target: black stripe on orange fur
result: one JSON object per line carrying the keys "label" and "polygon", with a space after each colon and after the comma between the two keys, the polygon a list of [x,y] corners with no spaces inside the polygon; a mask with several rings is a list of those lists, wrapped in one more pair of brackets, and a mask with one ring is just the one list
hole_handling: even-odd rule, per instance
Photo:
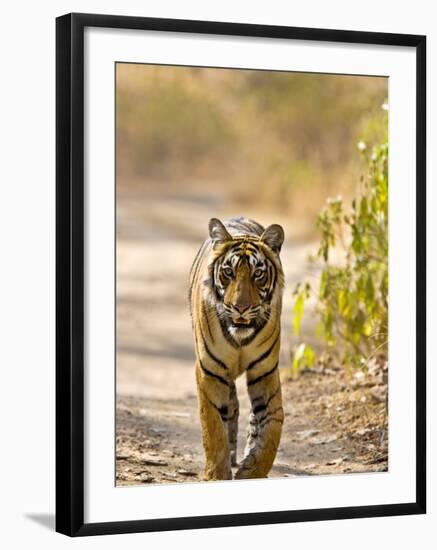
{"label": "black stripe on orange fur", "polygon": [[278,361],[271,370],[263,374],[252,380],[248,381],[248,386],[254,385],[270,375],[276,370],[278,366]]}
{"label": "black stripe on orange fur", "polygon": [[202,370],[205,374],[216,379],[223,384],[227,386],[229,386],[229,384],[227,381],[227,380],[220,376],[205,368],[202,362],[199,362]]}
{"label": "black stripe on orange fur", "polygon": [[250,363],[249,364],[247,368],[247,371],[251,370],[254,367],[269,356],[277,343],[279,339],[279,333],[270,348],[256,359]]}

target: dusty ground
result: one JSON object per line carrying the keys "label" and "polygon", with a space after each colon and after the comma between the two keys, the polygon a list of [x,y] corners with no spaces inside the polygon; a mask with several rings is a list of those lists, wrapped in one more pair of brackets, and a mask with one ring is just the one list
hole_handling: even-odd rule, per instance
{"label": "dusty ground", "polygon": [[[387,470],[387,428],[385,413],[385,385],[378,385],[378,377],[368,376],[358,380],[341,373],[330,372],[326,373],[305,372],[297,379],[283,382],[285,421],[281,444],[270,477],[340,473],[383,471]],[[157,482],[183,482],[201,479],[202,455],[196,399],[194,395],[187,398],[167,400],[132,397],[120,398],[117,403],[117,484],[122,485]],[[239,453],[240,457],[244,446],[245,424],[248,414],[248,401],[244,398],[240,424]]]}
{"label": "dusty ground", "polygon": [[[203,459],[194,380],[194,356],[187,296],[187,279],[192,260],[205,234],[208,218],[229,214],[218,196],[181,194],[168,192],[158,194],[119,196],[117,214],[117,352],[116,485],[130,485],[158,482],[184,482],[200,480]],[[286,280],[282,321],[281,359],[285,421],[279,452],[271,473],[271,477],[336,473],[382,471],[387,470],[386,374],[373,369],[366,375],[331,369],[306,371],[294,380],[288,378],[291,348],[296,343],[291,332],[291,293],[296,281],[317,275],[308,267],[307,252],[314,246],[294,240],[292,229],[281,219],[270,220],[254,212],[246,213],[262,223],[278,222],[284,224],[288,237],[281,253]],[[240,404],[239,458],[243,450],[249,407],[244,380],[237,382]]]}

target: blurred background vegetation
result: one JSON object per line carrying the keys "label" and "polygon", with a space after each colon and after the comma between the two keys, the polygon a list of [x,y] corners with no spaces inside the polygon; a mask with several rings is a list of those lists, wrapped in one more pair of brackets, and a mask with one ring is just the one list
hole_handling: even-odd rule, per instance
{"label": "blurred background vegetation", "polygon": [[335,75],[124,64],[118,63],[117,70],[117,188],[121,194],[128,189],[138,190],[161,184],[170,189],[184,182],[185,190],[194,192],[206,184],[216,186],[230,204],[244,212],[248,207],[283,215],[295,221],[292,231],[293,235],[308,236],[314,233],[316,217],[328,197],[339,194],[351,198],[357,189],[364,168],[357,152],[357,142],[364,142],[368,148],[385,140],[388,122],[381,115],[381,106],[387,99],[387,78]]}

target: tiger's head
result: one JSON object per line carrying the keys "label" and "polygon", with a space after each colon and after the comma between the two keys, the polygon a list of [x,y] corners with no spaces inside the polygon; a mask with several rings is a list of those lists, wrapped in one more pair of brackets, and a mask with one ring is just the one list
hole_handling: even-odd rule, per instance
{"label": "tiger's head", "polygon": [[283,275],[279,255],[284,238],[283,228],[275,223],[264,230],[256,223],[259,234],[249,233],[231,235],[220,220],[214,218],[209,221],[209,234],[213,244],[213,252],[209,267],[210,285],[213,291],[214,303],[221,322],[232,337],[238,340],[249,338],[257,333],[267,322],[273,313],[279,314],[281,305],[281,293],[283,285]]}

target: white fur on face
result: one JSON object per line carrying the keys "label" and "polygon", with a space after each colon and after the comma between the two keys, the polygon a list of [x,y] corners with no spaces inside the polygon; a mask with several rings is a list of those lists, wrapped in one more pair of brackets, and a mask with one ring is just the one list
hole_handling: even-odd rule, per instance
{"label": "white fur on face", "polygon": [[251,336],[254,331],[254,328],[252,327],[247,328],[243,327],[229,326],[228,330],[231,335],[237,342],[242,340],[250,336]]}

